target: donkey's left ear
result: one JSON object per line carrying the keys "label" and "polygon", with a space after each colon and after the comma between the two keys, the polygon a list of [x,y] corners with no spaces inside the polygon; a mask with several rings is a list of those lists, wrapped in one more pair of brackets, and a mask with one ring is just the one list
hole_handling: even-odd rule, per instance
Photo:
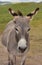
{"label": "donkey's left ear", "polygon": [[13,16],[18,16],[18,14],[10,8],[8,9],[10,14]]}
{"label": "donkey's left ear", "polygon": [[26,15],[30,18],[28,19],[32,19],[33,15],[35,15],[39,10],[39,8],[36,8],[34,11]]}

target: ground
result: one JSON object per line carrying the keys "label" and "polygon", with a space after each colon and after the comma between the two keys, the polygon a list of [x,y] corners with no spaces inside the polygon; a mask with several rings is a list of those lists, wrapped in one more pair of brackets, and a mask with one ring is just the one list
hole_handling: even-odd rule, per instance
{"label": "ground", "polygon": [[[42,65],[42,53],[33,54],[31,50],[28,52],[28,58],[27,56],[26,63],[24,64],[29,65]],[[0,37],[0,65],[6,65],[8,62],[8,53],[6,49],[1,43],[1,35]],[[18,62],[17,61],[17,63],[18,63]]]}

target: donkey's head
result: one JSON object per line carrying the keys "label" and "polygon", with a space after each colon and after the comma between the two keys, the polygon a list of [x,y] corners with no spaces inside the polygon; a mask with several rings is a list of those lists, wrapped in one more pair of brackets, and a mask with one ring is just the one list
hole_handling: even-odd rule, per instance
{"label": "donkey's head", "polygon": [[15,12],[10,8],[9,7],[9,11],[12,15],[13,17],[14,15],[14,19],[15,29],[15,34],[17,45],[18,46],[16,46],[20,53],[21,52],[22,53],[26,51],[26,49],[29,49],[29,34],[30,28],[29,23],[33,16],[34,15],[38,12],[39,8],[37,8],[31,13],[27,14],[27,16],[23,16],[23,15],[19,10],[17,13]]}

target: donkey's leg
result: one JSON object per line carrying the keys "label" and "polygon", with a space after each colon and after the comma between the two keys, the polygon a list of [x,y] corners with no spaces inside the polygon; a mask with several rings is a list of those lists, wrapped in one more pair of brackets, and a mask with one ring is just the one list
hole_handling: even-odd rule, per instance
{"label": "donkey's leg", "polygon": [[17,56],[13,55],[13,61],[14,65],[16,65],[16,57]]}
{"label": "donkey's leg", "polygon": [[22,64],[20,65],[25,65],[25,60],[21,62]]}
{"label": "donkey's leg", "polygon": [[8,65],[13,65],[13,58],[12,54],[8,54]]}
{"label": "donkey's leg", "polygon": [[25,65],[25,57],[23,57],[21,63],[21,65]]}
{"label": "donkey's leg", "polygon": [[9,54],[8,59],[8,65],[16,65],[16,56],[11,54]]}
{"label": "donkey's leg", "polygon": [[10,63],[10,57],[8,55],[8,65],[12,65]]}
{"label": "donkey's leg", "polygon": [[8,52],[8,65],[13,65],[13,60],[12,62],[13,56],[9,50],[9,48],[7,48]]}
{"label": "donkey's leg", "polygon": [[16,56],[11,54],[10,57],[10,59],[9,62],[10,60],[9,64],[12,65],[16,65]]}
{"label": "donkey's leg", "polygon": [[8,53],[8,65],[10,65],[10,54],[8,49],[7,47]]}
{"label": "donkey's leg", "polygon": [[8,65],[13,65],[13,61],[11,59],[9,60],[8,61]]}
{"label": "donkey's leg", "polygon": [[25,65],[25,62],[27,55],[28,54],[24,55],[22,59],[21,60],[21,65]]}

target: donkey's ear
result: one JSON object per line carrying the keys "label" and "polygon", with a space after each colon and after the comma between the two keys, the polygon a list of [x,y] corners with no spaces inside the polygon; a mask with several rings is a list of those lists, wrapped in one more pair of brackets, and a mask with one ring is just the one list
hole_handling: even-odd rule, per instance
{"label": "donkey's ear", "polygon": [[30,18],[28,19],[32,19],[32,16],[36,14],[39,10],[39,8],[36,8],[34,11],[26,15]]}
{"label": "donkey's ear", "polygon": [[9,14],[10,12],[12,16],[18,16],[18,14],[10,8],[7,10],[9,10]]}

